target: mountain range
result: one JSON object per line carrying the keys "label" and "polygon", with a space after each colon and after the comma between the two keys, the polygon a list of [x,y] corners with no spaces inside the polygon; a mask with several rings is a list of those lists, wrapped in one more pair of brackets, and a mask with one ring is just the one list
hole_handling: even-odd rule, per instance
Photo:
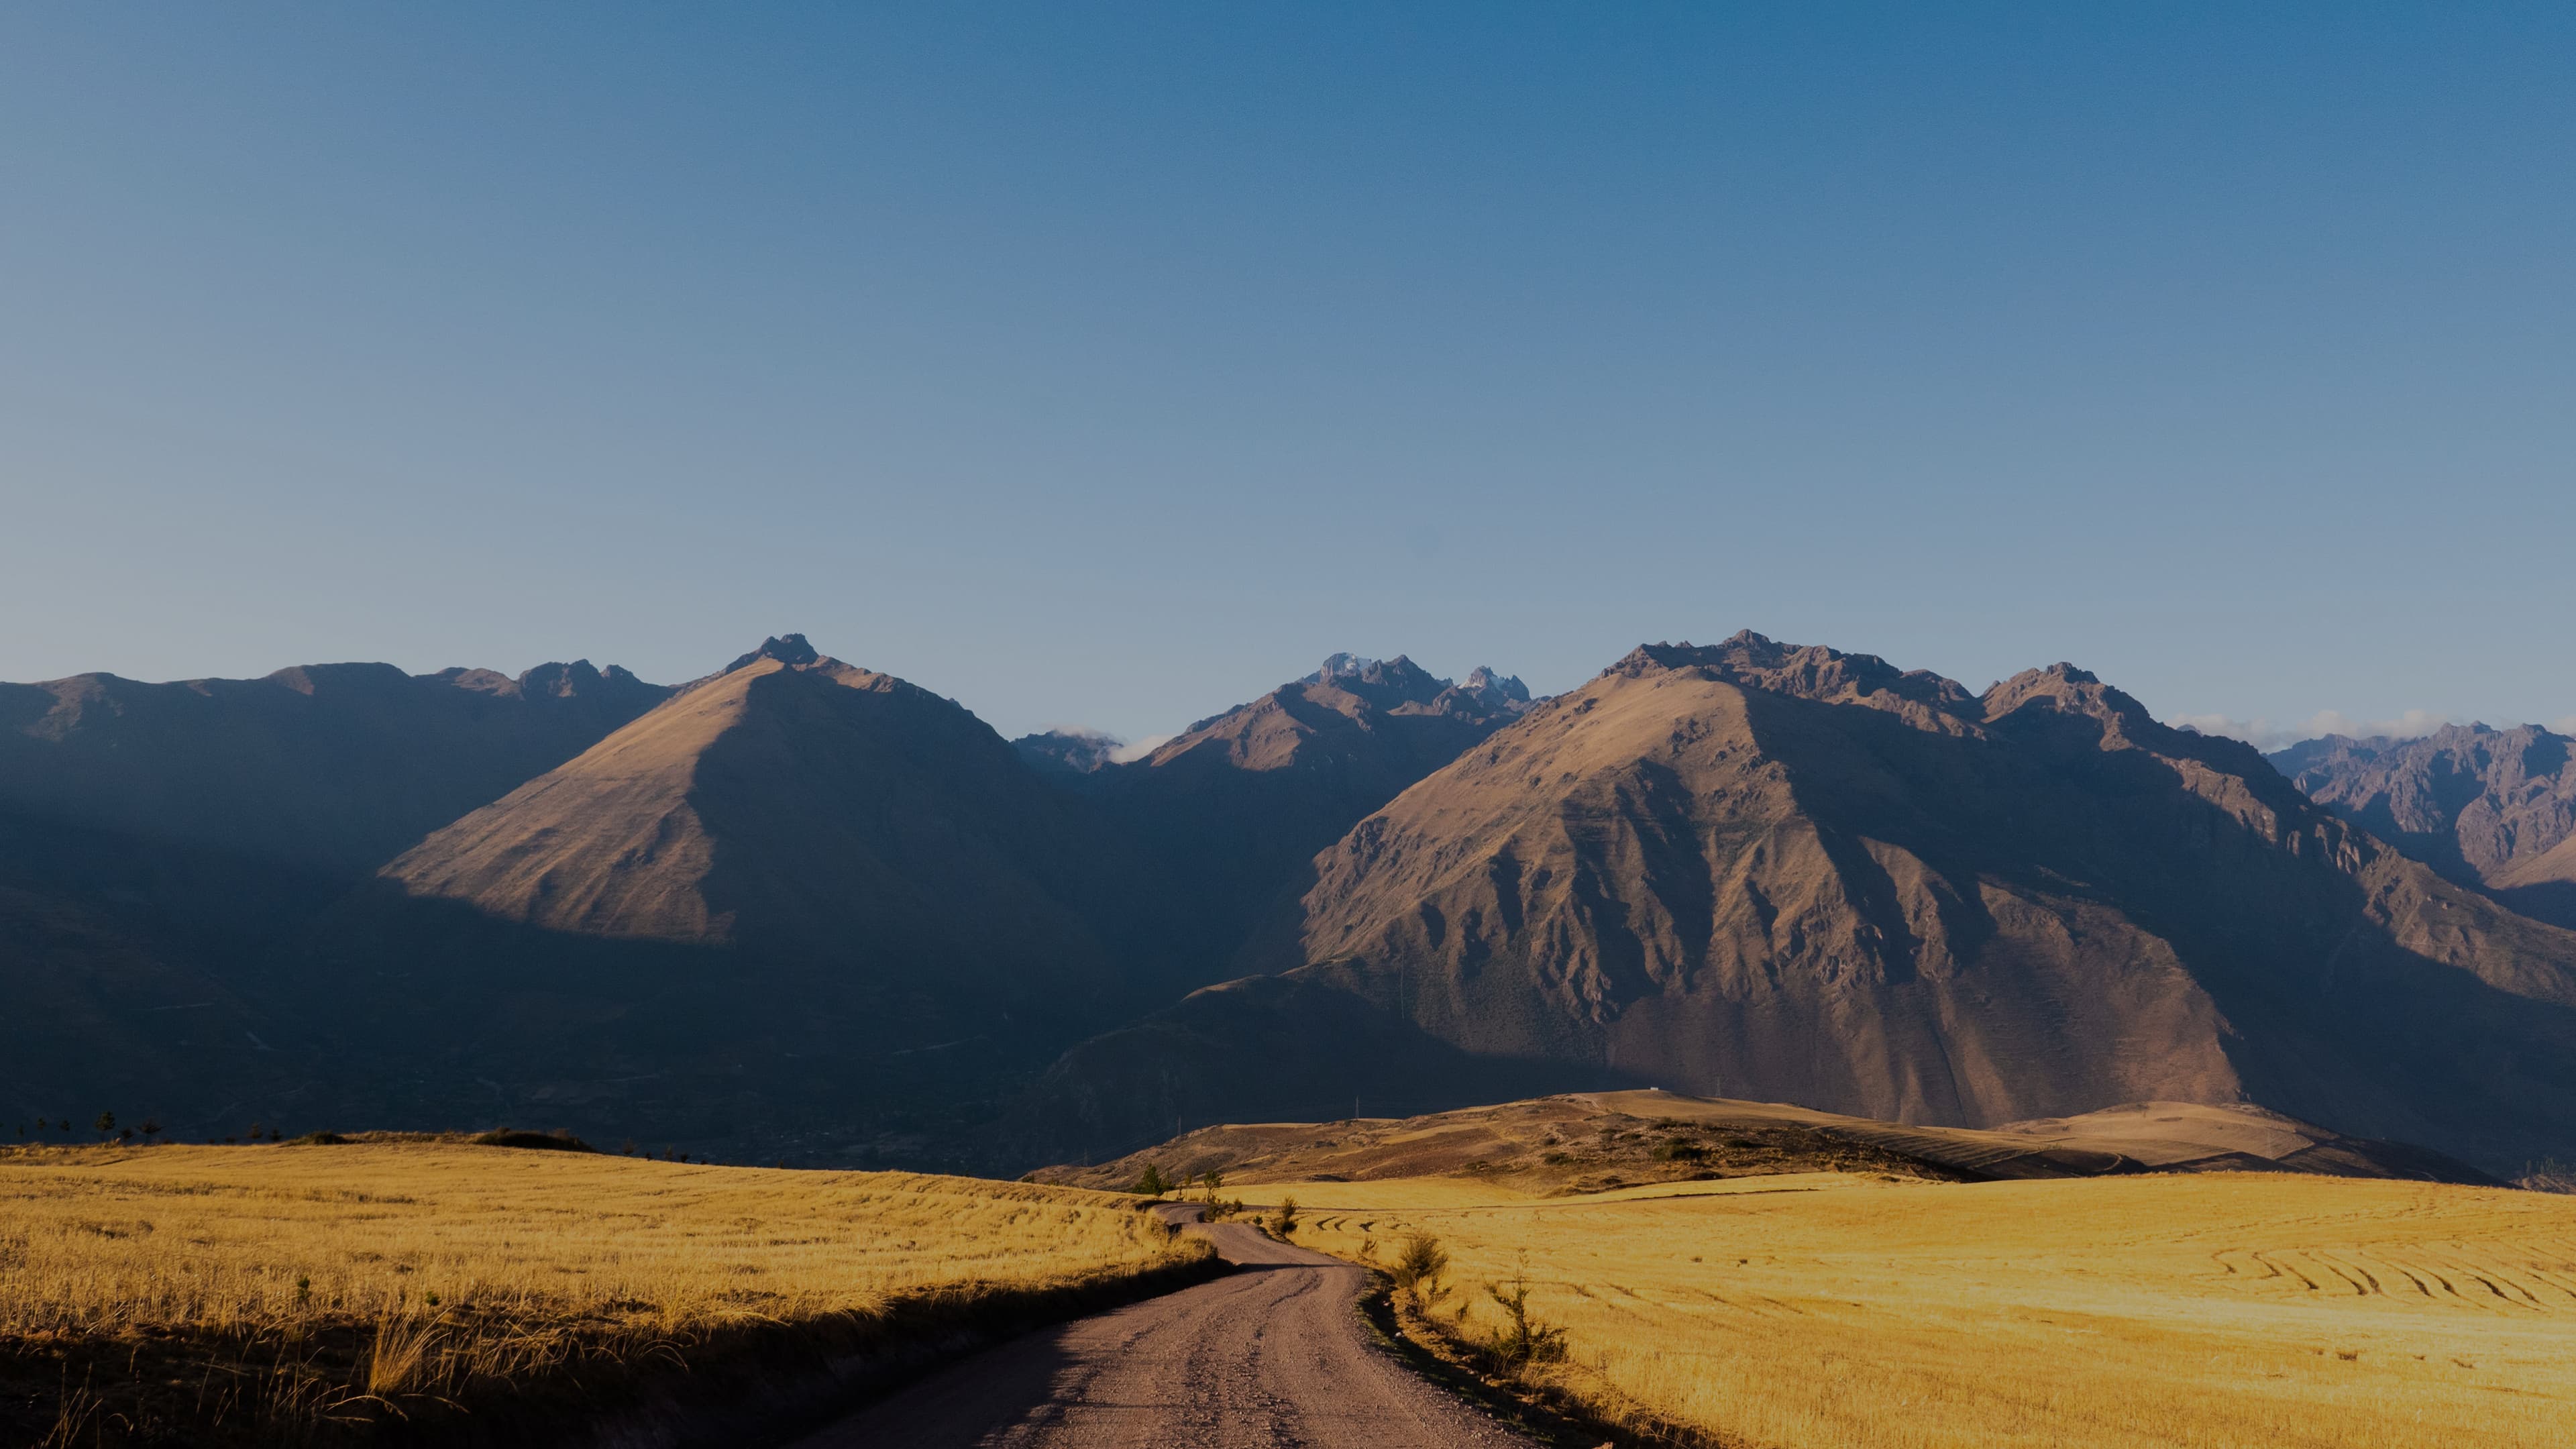
{"label": "mountain range", "polygon": [[2328,737],[2302,742],[2272,755],[2271,761],[2314,799],[2458,883],[2485,891],[2526,915],[2576,928],[2576,741],[2535,724],[2500,730],[2481,725],[2452,725],[2415,739]]}
{"label": "mountain range", "polygon": [[2462,731],[2420,742],[2315,741],[2279,755],[2159,725],[2135,699],[2066,664],[1977,691],[1871,657],[1744,634],[1716,646],[1643,645],[1579,689],[1546,700],[1486,668],[1453,683],[1411,662],[1346,656],[1137,754],[1074,730],[1007,741],[958,703],[779,636],[699,681],[667,688],[583,663],[410,677],[386,665],[311,666],[256,680],[144,685],[100,675],[0,689],[0,973],[25,1010],[0,1023],[0,1114],[157,1116],[182,1131],[518,1122],[744,1159],[1005,1169],[1118,1153],[1206,1122],[1417,1113],[1558,1091],[1651,1086],[1922,1125],[1983,1127],[2151,1101],[2254,1105],[2356,1136],[2420,1143],[2500,1173],[2576,1148],[2576,932],[2555,924],[2576,774],[2548,731]]}
{"label": "mountain range", "polygon": [[96,673],[35,685],[0,684],[0,808],[61,823],[326,870],[369,870],[414,840],[571,757],[661,702],[669,692],[614,666],[602,672],[585,660],[540,666],[514,678],[477,668],[412,677],[386,664],[317,665],[283,670],[260,679],[147,684]]}

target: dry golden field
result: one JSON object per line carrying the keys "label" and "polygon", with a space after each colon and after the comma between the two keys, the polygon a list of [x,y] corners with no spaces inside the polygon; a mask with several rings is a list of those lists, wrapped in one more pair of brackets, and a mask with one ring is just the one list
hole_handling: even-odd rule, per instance
{"label": "dry golden field", "polygon": [[[776,1171],[444,1144],[56,1149],[0,1157],[0,1355],[15,1390],[62,1370],[54,1418],[199,1420],[239,1430],[265,1415],[277,1433],[323,1434],[333,1424],[523,1388],[586,1364],[683,1363],[736,1329],[861,1323],[907,1308],[970,1316],[977,1299],[1026,1297],[1167,1267],[1189,1252],[1129,1199],[1076,1189],[899,1174]],[[153,1379],[157,1402],[130,1406],[134,1376]],[[131,1347],[145,1366],[122,1373]]]}
{"label": "dry golden field", "polygon": [[1496,1325],[1481,1284],[1526,1271],[1536,1315],[1569,1331],[1569,1360],[1542,1372],[1610,1418],[1651,1416],[1727,1444],[1865,1449],[2114,1449],[2306,1449],[2576,1445],[2576,1198],[2503,1190],[2272,1174],[2213,1174],[1956,1185],[1817,1175],[1637,1189],[1595,1198],[1513,1198],[1471,1181],[1268,1184],[1237,1189],[1261,1203],[1292,1193],[1306,1208],[1301,1243],[1383,1262],[1406,1230],[1433,1232],[1454,1256],[1448,1305],[1475,1298],[1466,1332]]}

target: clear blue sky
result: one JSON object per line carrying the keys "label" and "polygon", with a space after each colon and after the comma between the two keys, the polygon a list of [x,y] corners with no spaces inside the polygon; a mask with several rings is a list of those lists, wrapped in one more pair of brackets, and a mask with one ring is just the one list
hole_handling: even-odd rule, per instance
{"label": "clear blue sky", "polygon": [[1876,652],[1970,682],[2069,657],[2170,717],[2576,716],[2576,6],[1551,6],[17,6],[0,13],[0,676],[246,674],[327,658],[516,668],[577,654],[678,680],[783,629],[959,698],[1007,732],[1066,722],[1150,735],[1250,696],[1339,649],[1517,671],[1542,691],[1573,685],[1640,640],[1764,633]]}

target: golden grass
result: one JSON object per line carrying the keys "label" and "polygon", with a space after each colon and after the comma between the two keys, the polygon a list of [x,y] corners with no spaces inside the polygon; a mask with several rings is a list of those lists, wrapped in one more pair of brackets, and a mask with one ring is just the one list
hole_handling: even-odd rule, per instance
{"label": "golden grass", "polygon": [[751,1312],[780,1318],[879,1305],[892,1294],[960,1283],[1052,1283],[1155,1260],[1164,1242],[1128,1199],[1074,1189],[887,1173],[828,1173],[672,1164],[598,1155],[453,1146],[187,1147],[0,1159],[0,1333],[128,1327],[276,1325],[323,1316],[421,1313],[435,1294],[441,1304],[544,1313],[648,1316],[660,1327]]}
{"label": "golden grass", "polygon": [[[677,1358],[726,1328],[880,1316],[899,1304],[1047,1292],[1149,1271],[1189,1253],[1129,1198],[1075,1189],[904,1174],[774,1171],[451,1144],[53,1150],[0,1157],[0,1349],[67,1344],[192,1342],[260,1347],[279,1367],[258,1386],[274,1412],[414,1394],[443,1399],[532,1379],[584,1359]],[[296,1345],[329,1342],[335,1331],[349,1342],[344,1364],[316,1363]]]}
{"label": "golden grass", "polygon": [[[1570,1331],[1571,1361],[1545,1373],[1604,1413],[1692,1426],[1717,1443],[1886,1449],[1982,1446],[2398,1449],[2402,1446],[2562,1446],[2576,1441],[2576,1200],[2559,1196],[2399,1182],[2235,1174],[1956,1185],[1847,1180],[1808,1191],[1745,1191],[1790,1183],[1687,1184],[1588,1198],[1463,1201],[1476,1184],[1296,1184],[1245,1188],[1256,1199],[1294,1193],[1309,1211],[1300,1242],[1357,1257],[1365,1245],[1382,1260],[1407,1229],[1434,1232],[1456,1259],[1450,1279],[1474,1296],[1526,1264],[1536,1314]],[[1467,1319],[1468,1334],[1495,1322],[1489,1301]]]}

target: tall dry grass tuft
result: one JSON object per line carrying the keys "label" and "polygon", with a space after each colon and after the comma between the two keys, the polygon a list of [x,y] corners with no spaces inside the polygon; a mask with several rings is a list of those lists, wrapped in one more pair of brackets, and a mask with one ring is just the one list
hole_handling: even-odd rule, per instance
{"label": "tall dry grass tuft", "polygon": [[54,1419],[43,1438],[37,1441],[35,1449],[71,1449],[83,1441],[87,1428],[104,1412],[104,1402],[92,1391],[87,1377],[79,1386],[69,1385],[67,1368]]}
{"label": "tall dry grass tuft", "polygon": [[440,1376],[436,1371],[441,1337],[440,1326],[433,1321],[389,1316],[376,1324],[366,1363],[365,1392],[376,1397],[392,1398],[429,1389]]}

